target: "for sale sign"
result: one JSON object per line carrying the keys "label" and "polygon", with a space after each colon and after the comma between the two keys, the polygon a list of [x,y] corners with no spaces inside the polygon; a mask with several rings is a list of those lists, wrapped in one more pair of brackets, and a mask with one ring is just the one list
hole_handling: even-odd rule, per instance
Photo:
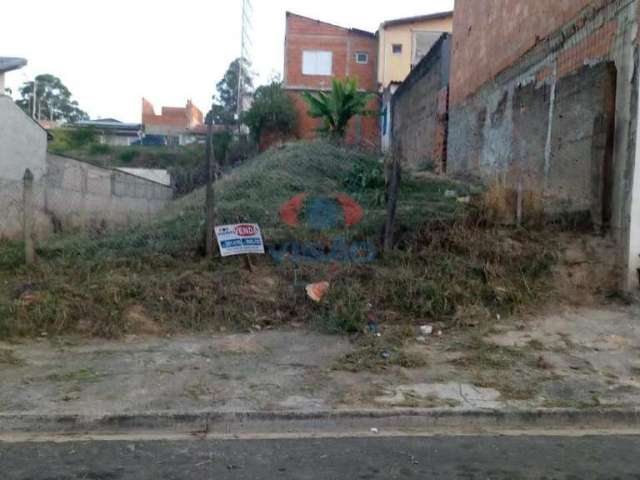
{"label": "for sale sign", "polygon": [[258,224],[235,224],[215,227],[215,231],[222,258],[223,257],[246,254],[265,254],[264,244]]}

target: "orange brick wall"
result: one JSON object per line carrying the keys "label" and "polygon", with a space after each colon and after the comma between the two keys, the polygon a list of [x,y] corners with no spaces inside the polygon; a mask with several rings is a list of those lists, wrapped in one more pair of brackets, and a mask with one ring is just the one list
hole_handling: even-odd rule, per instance
{"label": "orange brick wall", "polygon": [[[373,35],[358,32],[292,14],[287,14],[285,46],[285,85],[289,87],[302,87],[310,89],[328,88],[331,84],[331,77],[302,75],[302,59],[304,50],[316,50],[331,51],[333,55],[333,77],[342,78],[346,77],[357,78],[360,88],[370,91],[377,91],[377,39]],[[358,64],[355,60],[356,52],[369,53],[369,64]]]}
{"label": "orange brick wall", "polygon": [[[352,119],[347,134],[346,141],[351,144],[356,144],[370,148],[377,148],[379,145],[379,116],[368,116]],[[321,120],[313,118],[308,115],[308,106],[302,98],[300,92],[290,91],[289,94],[294,102],[298,115],[298,124],[296,136],[301,139],[312,139],[317,137],[317,131],[322,125]],[[376,97],[369,105],[369,109],[375,111],[379,111],[379,101]]]}
{"label": "orange brick wall", "polygon": [[142,101],[142,125],[168,126],[189,129],[195,128],[203,125],[203,114],[189,99],[185,107],[162,107],[160,116],[156,114],[152,103],[143,98]]}
{"label": "orange brick wall", "polygon": [[[573,19],[585,8],[590,6],[600,8],[613,0],[456,0],[455,4],[451,82],[451,103],[455,104],[462,101],[515,62],[538,43]],[[609,26],[601,33],[601,37],[588,40],[582,48],[568,54],[562,67],[564,73],[574,70],[588,55],[602,51],[615,30],[615,26]],[[550,74],[541,72],[542,76]]]}
{"label": "orange brick wall", "polygon": [[[348,29],[289,13],[286,24],[284,84],[294,101],[299,116],[298,137],[307,139],[316,137],[320,121],[309,117],[307,113],[308,107],[301,97],[299,92],[329,89],[333,78],[356,78],[359,88],[372,92],[377,92],[377,38],[372,34]],[[352,120],[347,139],[351,143],[359,143],[377,147],[379,143],[379,118],[374,116]],[[334,76],[317,76],[303,75],[302,70],[303,52],[307,50],[331,51],[333,55],[332,66]],[[369,57],[368,64],[357,64],[355,57],[357,52],[367,53]],[[379,111],[379,101],[373,101],[370,108]]]}

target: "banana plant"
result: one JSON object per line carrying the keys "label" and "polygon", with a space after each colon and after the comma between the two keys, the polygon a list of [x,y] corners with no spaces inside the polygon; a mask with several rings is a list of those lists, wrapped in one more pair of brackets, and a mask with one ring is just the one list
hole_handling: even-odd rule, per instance
{"label": "banana plant", "polygon": [[319,130],[331,137],[338,139],[344,138],[351,118],[358,115],[375,115],[374,111],[366,109],[369,102],[375,98],[375,94],[359,91],[356,79],[347,79],[342,80],[334,79],[332,83],[332,88],[330,92],[319,92],[315,94],[303,92],[302,97],[309,107],[308,114],[314,118],[319,118],[323,120],[323,125]]}

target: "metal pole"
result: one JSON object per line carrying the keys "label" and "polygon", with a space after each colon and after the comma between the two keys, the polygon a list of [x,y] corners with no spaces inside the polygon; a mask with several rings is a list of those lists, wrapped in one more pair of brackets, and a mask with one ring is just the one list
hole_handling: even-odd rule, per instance
{"label": "metal pole", "polygon": [[33,93],[32,98],[33,102],[32,107],[32,118],[34,119],[36,118],[37,92],[37,79],[34,78],[33,87]]}

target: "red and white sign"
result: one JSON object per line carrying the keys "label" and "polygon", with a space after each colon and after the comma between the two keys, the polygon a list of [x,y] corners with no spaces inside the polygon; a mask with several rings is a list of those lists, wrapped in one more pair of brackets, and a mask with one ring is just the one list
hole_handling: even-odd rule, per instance
{"label": "red and white sign", "polygon": [[222,257],[246,254],[265,254],[264,244],[259,226],[256,224],[235,224],[215,227],[215,232]]}

